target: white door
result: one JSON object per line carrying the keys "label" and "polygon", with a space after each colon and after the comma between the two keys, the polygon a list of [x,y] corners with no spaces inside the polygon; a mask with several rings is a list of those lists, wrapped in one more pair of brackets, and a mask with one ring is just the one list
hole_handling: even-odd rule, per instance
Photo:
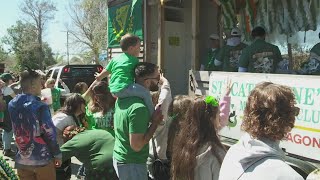
{"label": "white door", "polygon": [[185,31],[185,24],[177,22],[165,21],[165,36],[164,63],[164,67],[165,77],[169,80],[171,87],[172,95],[184,94],[188,94],[188,68],[189,70],[188,64],[191,64],[186,62],[186,58]]}

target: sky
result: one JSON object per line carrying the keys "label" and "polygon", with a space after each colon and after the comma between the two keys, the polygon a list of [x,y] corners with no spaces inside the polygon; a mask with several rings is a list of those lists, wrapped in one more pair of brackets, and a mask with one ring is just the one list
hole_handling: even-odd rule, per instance
{"label": "sky", "polygon": [[[55,19],[48,22],[47,29],[44,33],[44,41],[48,42],[54,53],[58,53],[62,55],[66,55],[67,50],[67,33],[62,31],[66,31],[66,25],[71,23],[67,21],[71,20],[70,19],[68,13],[66,9],[69,1],[63,0],[55,0],[51,1],[56,5],[57,10],[55,14]],[[13,25],[15,25],[17,20],[22,20],[23,15],[20,11],[19,8],[23,1],[24,0],[6,0],[6,2],[1,4],[0,9],[0,38],[6,35],[7,29]],[[73,54],[72,48],[69,48],[70,54]]]}

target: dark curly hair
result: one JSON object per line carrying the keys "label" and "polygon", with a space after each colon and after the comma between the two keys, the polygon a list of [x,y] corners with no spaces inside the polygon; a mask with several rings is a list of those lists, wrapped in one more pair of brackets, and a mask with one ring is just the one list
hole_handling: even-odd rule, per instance
{"label": "dark curly hair", "polygon": [[295,118],[299,111],[299,108],[295,107],[295,103],[296,103],[294,94],[291,88],[281,85],[270,82],[262,82],[255,87],[251,92],[248,99],[244,112],[244,120],[240,128],[250,134],[254,138],[267,138],[275,141],[284,139],[294,126]]}
{"label": "dark curly hair", "polygon": [[212,155],[215,156],[220,164],[222,163],[222,157],[218,150],[225,150],[221,142],[217,133],[216,125],[219,120],[219,106],[215,107],[209,104],[205,103],[205,97],[201,96],[196,98],[193,104],[190,105],[188,109],[186,118],[181,123],[181,129],[177,136],[174,140],[173,146],[171,174],[172,180],[193,180],[194,178],[197,162],[196,158],[197,154],[201,148],[206,145],[210,145]]}

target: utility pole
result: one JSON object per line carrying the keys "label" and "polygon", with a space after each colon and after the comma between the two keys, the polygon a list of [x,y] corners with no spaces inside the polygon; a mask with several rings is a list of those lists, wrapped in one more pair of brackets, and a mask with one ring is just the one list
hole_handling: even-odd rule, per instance
{"label": "utility pole", "polygon": [[68,60],[70,60],[69,57],[69,31],[67,31],[67,52],[68,64],[68,66],[70,61]]}
{"label": "utility pole", "polygon": [[66,31],[60,31],[62,32],[66,32],[67,34],[67,46],[66,44],[67,48],[67,60],[68,66],[70,62],[69,55],[69,31],[68,30]]}

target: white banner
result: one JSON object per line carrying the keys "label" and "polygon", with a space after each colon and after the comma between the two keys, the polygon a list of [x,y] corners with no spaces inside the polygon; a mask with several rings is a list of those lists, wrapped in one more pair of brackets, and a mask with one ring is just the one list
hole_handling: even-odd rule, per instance
{"label": "white banner", "polygon": [[288,140],[281,142],[281,147],[285,148],[287,152],[312,159],[320,160],[320,76],[285,75],[275,74],[265,74],[243,73],[211,72],[209,82],[209,94],[220,98],[220,97],[224,95],[226,82],[229,78],[234,84],[230,94],[231,98],[231,109],[229,121],[229,125],[220,131],[220,135],[234,139],[239,139],[243,132],[241,132],[240,128],[243,116],[243,111],[246,105],[247,98],[250,92],[255,86],[258,83],[265,81],[270,81],[275,83],[289,86],[293,88],[296,98],[297,105],[296,106],[300,108],[300,114],[296,118],[295,127],[288,136]]}

